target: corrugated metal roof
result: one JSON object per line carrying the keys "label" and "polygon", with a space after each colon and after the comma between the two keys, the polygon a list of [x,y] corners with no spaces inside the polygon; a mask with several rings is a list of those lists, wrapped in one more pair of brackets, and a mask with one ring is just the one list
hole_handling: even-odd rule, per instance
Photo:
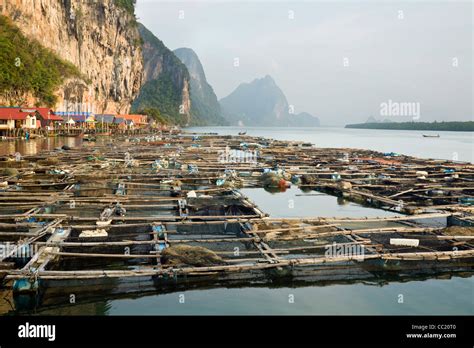
{"label": "corrugated metal roof", "polygon": [[102,122],[105,123],[114,123],[114,121],[115,115],[111,114],[96,114],[95,116],[95,120],[100,123]]}

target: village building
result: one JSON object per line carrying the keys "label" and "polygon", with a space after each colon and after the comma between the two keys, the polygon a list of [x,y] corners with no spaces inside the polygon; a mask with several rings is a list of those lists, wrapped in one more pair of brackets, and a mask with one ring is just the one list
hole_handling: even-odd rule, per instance
{"label": "village building", "polygon": [[34,132],[40,129],[53,130],[60,126],[64,121],[62,117],[58,115],[52,110],[49,108],[41,108],[31,107],[27,108],[19,107],[0,107],[0,135],[10,135],[14,136],[19,134],[22,132]]}
{"label": "village building", "polygon": [[110,125],[113,124],[115,117],[115,115],[113,114],[96,114],[95,117],[97,124],[103,123],[104,125],[106,124]]}
{"label": "village building", "polygon": [[124,120],[129,130],[130,129],[134,129],[143,128],[147,126],[148,124],[148,119],[147,115],[135,114],[121,114],[116,116],[118,117],[116,118],[122,119]]}
{"label": "village building", "polygon": [[13,107],[0,107],[0,136],[18,136],[41,131],[45,131],[52,132],[56,131],[69,133],[71,132],[91,130],[107,134],[114,131],[119,131],[121,134],[129,131],[136,131],[150,127],[147,115],[133,114],[94,114],[90,112],[62,111],[55,111],[46,107],[33,107],[29,108]]}
{"label": "village building", "polygon": [[96,125],[96,129],[99,129],[104,132],[108,132],[114,129],[114,123],[115,115],[113,114],[97,114],[95,115]]}
{"label": "village building", "polygon": [[40,121],[42,129],[43,128],[53,129],[58,125],[59,125],[64,121],[63,118],[58,115],[52,110],[49,108],[39,108],[35,109],[37,110],[40,116]]}
{"label": "village building", "polygon": [[115,128],[122,132],[126,131],[128,127],[127,122],[124,118],[116,117],[114,119],[114,124]]}
{"label": "village building", "polygon": [[[69,128],[73,126],[85,129],[94,129],[96,121],[94,113],[88,112],[63,112],[59,111],[54,114],[62,117]],[[72,125],[71,119],[74,123]]]}

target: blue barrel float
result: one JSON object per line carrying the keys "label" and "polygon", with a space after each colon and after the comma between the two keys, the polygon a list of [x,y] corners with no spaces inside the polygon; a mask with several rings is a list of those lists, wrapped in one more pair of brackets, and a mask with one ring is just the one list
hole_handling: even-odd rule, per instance
{"label": "blue barrel float", "polygon": [[152,232],[157,233],[158,239],[164,239],[165,235],[165,230],[163,225],[153,225],[152,228]]}
{"label": "blue barrel float", "polygon": [[470,205],[468,206],[474,205],[474,198],[472,197],[462,197],[460,198],[459,199],[459,203],[463,205]]}
{"label": "blue barrel float", "polygon": [[22,279],[18,279],[13,282],[13,292],[16,293],[36,293],[39,289],[41,284],[41,280],[40,279],[20,278]]}
{"label": "blue barrel float", "polygon": [[[37,307],[37,305],[41,302],[42,292],[41,290],[42,286],[42,280],[35,277],[27,277],[23,278],[14,280],[12,288],[13,293],[13,297],[14,303],[16,310],[31,310]],[[33,268],[30,270],[34,270]]]}

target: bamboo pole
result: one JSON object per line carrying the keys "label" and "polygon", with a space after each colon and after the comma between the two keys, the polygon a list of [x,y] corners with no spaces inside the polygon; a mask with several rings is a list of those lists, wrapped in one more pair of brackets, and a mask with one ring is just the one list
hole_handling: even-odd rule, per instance
{"label": "bamboo pole", "polygon": [[[256,270],[262,270],[287,266],[294,266],[313,265],[354,261],[361,262],[374,259],[415,261],[422,260],[444,260],[474,257],[474,250],[463,250],[461,251],[438,252],[398,253],[393,253],[389,255],[375,254],[310,258],[306,258],[286,260],[280,260],[276,263],[272,263],[245,265],[230,265],[203,267],[186,267],[178,269],[132,270],[118,270],[116,271],[110,270],[60,271],[42,271],[38,273],[38,277],[45,279],[79,279],[129,277],[162,275],[165,274],[172,274],[183,275],[191,273],[199,274],[203,272],[236,272]],[[24,274],[15,270],[7,270],[6,279],[16,279],[24,277]]]}

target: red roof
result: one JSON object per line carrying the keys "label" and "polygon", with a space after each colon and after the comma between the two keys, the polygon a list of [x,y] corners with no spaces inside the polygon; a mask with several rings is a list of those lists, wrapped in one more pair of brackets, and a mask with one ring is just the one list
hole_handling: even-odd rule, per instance
{"label": "red roof", "polygon": [[39,116],[45,120],[58,121],[63,121],[63,119],[55,114],[51,109],[47,108],[29,108],[9,107],[1,108],[0,106],[0,120],[25,120],[28,115],[36,115],[36,112],[38,112]]}
{"label": "red roof", "polygon": [[136,114],[121,114],[116,116],[119,118],[122,118],[126,120],[131,121],[135,124],[146,124],[147,122],[147,117],[146,115]]}
{"label": "red roof", "polygon": [[35,115],[36,113],[36,109],[16,108],[0,108],[0,119],[3,120],[24,120],[30,115]]}
{"label": "red roof", "polygon": [[36,109],[44,120],[59,121],[63,121],[63,118],[59,116],[55,115],[55,114],[51,109],[47,108],[36,108]]}

